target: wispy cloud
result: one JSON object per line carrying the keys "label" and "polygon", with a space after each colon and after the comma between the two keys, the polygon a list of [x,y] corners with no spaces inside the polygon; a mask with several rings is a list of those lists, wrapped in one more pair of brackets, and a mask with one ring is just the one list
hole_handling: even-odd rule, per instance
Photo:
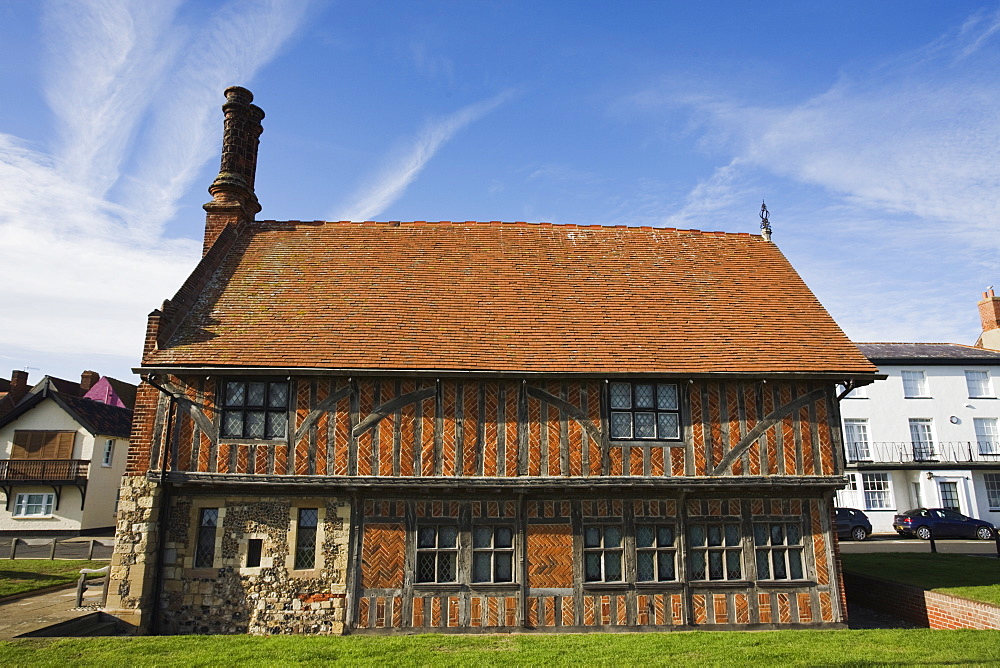
{"label": "wispy cloud", "polygon": [[[16,327],[0,327],[0,348],[45,354],[67,350],[133,362],[138,355],[145,313],[176,289],[178,280],[198,258],[199,242],[164,238],[161,231],[200,168],[217,152],[218,108],[224,86],[248,81],[280,48],[302,22],[306,4],[289,0],[229,1],[206,17],[204,7],[190,7],[177,0],[150,3],[137,0],[97,0],[87,3],[58,0],[46,6],[44,26],[51,51],[46,62],[45,93],[54,118],[54,144],[46,150],[33,149],[16,137],[0,133],[0,264],[18,288],[0,293],[0,309]],[[181,21],[182,9],[200,17],[189,25]]]}
{"label": "wispy cloud", "polygon": [[412,143],[391,157],[389,162],[375,178],[363,188],[352,204],[337,212],[331,219],[336,220],[368,220],[377,216],[400,197],[441,147],[465,127],[488,114],[504,103],[513,95],[513,91],[506,91],[489,99],[469,105],[440,120],[428,124]]}

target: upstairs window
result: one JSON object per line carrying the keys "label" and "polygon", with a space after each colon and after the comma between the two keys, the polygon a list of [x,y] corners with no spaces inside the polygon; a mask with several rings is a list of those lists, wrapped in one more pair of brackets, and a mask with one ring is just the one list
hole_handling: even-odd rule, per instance
{"label": "upstairs window", "polygon": [[619,440],[680,440],[680,428],[679,389],[676,383],[644,383],[610,382],[611,438]]}
{"label": "upstairs window", "polygon": [[107,467],[112,466],[113,460],[115,439],[107,439],[105,445],[102,460],[102,466]]}
{"label": "upstairs window", "polygon": [[845,439],[848,455],[848,460],[852,462],[861,461],[866,461],[871,459],[869,444],[868,425],[868,419],[850,418],[844,420],[844,427]]}
{"label": "upstairs window", "polygon": [[287,381],[274,382],[264,381],[229,381],[224,383],[222,402],[222,437],[227,438],[270,439],[285,439],[287,430],[289,390]]}
{"label": "upstairs window", "polygon": [[926,379],[923,371],[901,371],[905,398],[924,398],[930,396],[928,391]]}
{"label": "upstairs window", "polygon": [[998,430],[998,422],[997,418],[973,418],[977,444],[979,453],[989,455],[1000,455],[1000,430]]}
{"label": "upstairs window", "polygon": [[987,371],[965,371],[965,374],[969,398],[993,398],[994,396],[990,383],[989,374]]}

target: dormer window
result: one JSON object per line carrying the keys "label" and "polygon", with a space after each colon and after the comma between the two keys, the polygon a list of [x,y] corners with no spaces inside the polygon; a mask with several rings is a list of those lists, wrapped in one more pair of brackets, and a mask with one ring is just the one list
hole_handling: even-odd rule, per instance
{"label": "dormer window", "polygon": [[285,439],[287,432],[289,389],[287,381],[274,382],[266,381],[229,381],[224,383],[222,402],[222,437],[227,438],[266,439]]}
{"label": "dormer window", "polygon": [[610,426],[611,438],[617,440],[680,440],[679,388],[675,383],[639,382],[610,382]]}

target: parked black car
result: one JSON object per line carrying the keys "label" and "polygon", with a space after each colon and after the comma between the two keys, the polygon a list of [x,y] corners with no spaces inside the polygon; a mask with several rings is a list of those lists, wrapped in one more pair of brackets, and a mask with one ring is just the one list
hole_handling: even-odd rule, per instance
{"label": "parked black car", "polygon": [[995,537],[995,529],[992,524],[986,521],[968,517],[953,510],[941,508],[916,508],[894,516],[893,527],[901,535],[911,535],[924,540],[932,538],[961,537],[989,540]]}
{"label": "parked black car", "polygon": [[872,526],[869,519],[863,511],[851,508],[836,508],[836,529],[840,538],[849,538],[860,541],[863,540],[872,533]]}

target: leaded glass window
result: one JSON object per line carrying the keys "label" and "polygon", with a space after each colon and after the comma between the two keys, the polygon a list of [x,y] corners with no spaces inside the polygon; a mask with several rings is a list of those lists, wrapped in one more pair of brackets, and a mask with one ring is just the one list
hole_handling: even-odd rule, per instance
{"label": "leaded glass window", "polygon": [[211,568],[214,564],[216,538],[218,523],[218,508],[201,508],[199,515],[199,522],[194,567],[199,568]]}
{"label": "leaded glass window", "polygon": [[688,526],[689,560],[690,580],[739,580],[743,578],[742,569],[742,545],[740,528],[737,523],[718,522],[720,523],[695,523]]}
{"label": "leaded glass window", "polygon": [[624,580],[623,565],[624,544],[622,524],[606,524],[604,525],[588,525],[584,527],[584,579],[589,582],[620,582]]}
{"label": "leaded glass window", "polygon": [[315,567],[317,529],[318,523],[318,508],[299,508],[298,513],[294,565],[294,569],[311,569]]}
{"label": "leaded glass window", "polygon": [[489,582],[500,583],[513,582],[513,527],[506,525],[479,525],[473,527],[472,533],[473,543],[473,555],[472,582]]}
{"label": "leaded glass window", "polygon": [[757,580],[798,580],[803,578],[801,525],[795,522],[754,523],[754,539]]}
{"label": "leaded glass window", "polygon": [[423,583],[441,583],[456,582],[457,576],[458,530],[455,525],[423,525],[417,527],[417,544],[416,581]]}
{"label": "leaded glass window", "polygon": [[675,558],[676,554],[674,525],[636,524],[635,529],[636,569],[636,580],[640,582],[659,582],[676,580]]}
{"label": "leaded glass window", "polygon": [[611,412],[610,417],[611,438],[631,440],[680,440],[680,423],[679,390],[676,383],[637,382],[611,382],[609,395]]}
{"label": "leaded glass window", "polygon": [[267,381],[228,381],[224,383],[222,409],[222,437],[227,438],[278,439],[286,438],[288,414],[289,386],[286,381],[275,382]]}

